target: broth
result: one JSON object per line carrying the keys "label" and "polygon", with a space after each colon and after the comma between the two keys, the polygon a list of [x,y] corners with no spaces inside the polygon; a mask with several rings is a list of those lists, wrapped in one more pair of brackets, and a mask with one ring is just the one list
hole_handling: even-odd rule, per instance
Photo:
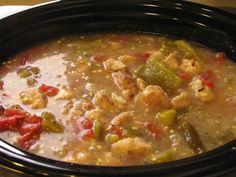
{"label": "broth", "polygon": [[159,163],[190,157],[214,149],[236,138],[236,86],[235,81],[236,65],[221,52],[215,52],[183,40],[177,40],[161,36],[142,34],[123,34],[100,34],[63,37],[31,48],[10,59],[1,66],[0,79],[0,137],[16,146],[42,156],[63,161],[84,164],[119,166],[137,165]]}

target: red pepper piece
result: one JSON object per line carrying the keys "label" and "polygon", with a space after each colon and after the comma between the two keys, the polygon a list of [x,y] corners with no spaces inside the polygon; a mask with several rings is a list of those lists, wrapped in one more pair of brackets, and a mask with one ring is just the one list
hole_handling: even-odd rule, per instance
{"label": "red pepper piece", "polygon": [[214,82],[210,80],[204,79],[202,80],[202,84],[211,88],[214,88],[215,86]]}
{"label": "red pepper piece", "polygon": [[25,116],[28,114],[26,112],[20,109],[11,108],[7,108],[6,110],[5,108],[4,115],[8,117],[9,116],[18,115]]}
{"label": "red pepper piece", "polygon": [[94,138],[94,133],[92,129],[86,129],[82,131],[81,134],[81,138],[85,140],[89,139]]}
{"label": "red pepper piece", "polygon": [[215,86],[214,82],[212,81],[216,80],[216,76],[214,72],[210,70],[206,70],[208,71],[203,72],[201,75],[202,84],[211,88],[214,88]]}
{"label": "red pepper piece", "polygon": [[38,123],[24,123],[19,129],[19,133],[22,135],[29,133],[35,134],[35,135],[40,133],[42,130],[42,125],[39,121]]}
{"label": "red pepper piece", "polygon": [[34,145],[39,136],[34,134],[35,133],[28,132],[30,133],[27,133],[18,138],[18,143],[21,147],[25,149],[29,149],[30,147],[31,145],[32,147],[33,143]]}
{"label": "red pepper piece", "polygon": [[121,139],[123,137],[123,133],[122,129],[121,129],[118,127],[113,125],[111,128],[111,132],[115,134],[117,134]]}
{"label": "red pepper piece", "polygon": [[76,120],[76,124],[79,132],[80,131],[81,131],[85,129],[91,129],[93,125],[92,121],[91,121],[85,117],[82,117]]}
{"label": "red pepper piece", "polygon": [[39,91],[43,93],[47,93],[45,94],[50,97],[57,95],[59,91],[59,89],[55,87],[46,85],[44,84],[43,84],[39,87]]}
{"label": "red pepper piece", "polygon": [[42,121],[42,117],[36,115],[33,115],[26,117],[24,121],[26,123],[41,123]]}
{"label": "red pepper piece", "polygon": [[17,124],[17,120],[15,116],[10,116],[12,117],[0,117],[0,131],[13,130],[16,128]]}
{"label": "red pepper piece", "polygon": [[201,78],[206,79],[215,80],[216,78],[216,74],[212,71],[210,70],[208,70],[206,71],[201,74]]}
{"label": "red pepper piece", "polygon": [[156,140],[160,139],[161,131],[157,126],[152,123],[148,122],[147,122],[144,124],[147,129],[149,133],[152,137],[152,138]]}
{"label": "red pepper piece", "polygon": [[136,53],[135,55],[139,62],[144,63],[147,61],[150,56],[150,54],[146,52],[138,52],[140,53]]}

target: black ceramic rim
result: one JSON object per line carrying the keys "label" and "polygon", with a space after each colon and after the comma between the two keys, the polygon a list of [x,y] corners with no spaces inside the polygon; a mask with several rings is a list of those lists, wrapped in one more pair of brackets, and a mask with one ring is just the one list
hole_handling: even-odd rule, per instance
{"label": "black ceramic rim", "polygon": [[[175,0],[174,1],[158,0],[135,0],[127,2],[127,0],[112,1],[110,0],[73,0],[71,1],[61,1],[37,6],[0,20],[0,58],[7,58],[18,51],[33,44],[42,38],[43,41],[48,38],[52,38],[60,34],[55,32],[59,29],[61,34],[100,31],[104,32],[111,31],[141,32],[166,35],[180,38],[184,38],[207,46],[216,50],[223,51],[232,59],[236,60],[236,16],[234,15],[208,6]],[[229,143],[214,150],[192,157],[181,160],[160,164],[139,166],[121,167],[98,166],[71,164],[41,157],[24,151],[10,145],[2,140],[0,140],[0,166],[21,173],[43,176],[68,176],[72,175],[79,176],[156,176],[154,177],[163,176],[167,177],[171,176],[180,177],[189,176],[194,177],[215,175],[213,176],[221,176],[236,169],[235,160],[236,162],[236,140]],[[82,30],[76,27],[76,31],[67,28],[78,23]],[[29,31],[36,31],[37,28],[37,36],[35,36]],[[164,29],[159,26],[154,24],[161,24],[166,27]],[[113,26],[116,28],[111,30],[105,28]],[[43,26],[51,26],[46,28]],[[15,30],[16,26],[19,29]]]}

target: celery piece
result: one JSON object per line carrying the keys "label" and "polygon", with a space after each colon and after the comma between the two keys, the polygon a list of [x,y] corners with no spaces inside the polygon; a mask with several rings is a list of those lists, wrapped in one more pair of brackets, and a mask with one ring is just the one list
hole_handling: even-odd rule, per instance
{"label": "celery piece", "polygon": [[176,47],[174,42],[173,39],[171,39],[163,36],[159,38],[158,41],[158,43],[159,41],[161,45],[161,49],[163,49],[163,52],[166,54],[168,54],[172,52],[175,48]]}
{"label": "celery piece", "polygon": [[95,120],[93,124],[93,127],[92,127],[95,137],[96,140],[99,140],[101,137],[102,129],[103,127],[101,123],[97,120]]}
{"label": "celery piece", "polygon": [[162,58],[158,57],[151,57],[147,62],[145,65],[142,65],[137,68],[134,74],[138,77],[146,81],[147,83],[161,86],[163,89],[169,92],[177,90],[181,85],[181,80],[177,74],[172,71],[169,67],[165,65]]}
{"label": "celery piece", "polygon": [[41,115],[43,119],[42,126],[44,131],[47,132],[57,133],[61,133],[65,130],[64,129],[63,125],[58,122],[55,118],[55,117],[52,113],[48,112],[42,112]]}
{"label": "celery piece", "polygon": [[181,50],[184,51],[184,52],[186,56],[187,57],[191,59],[192,58],[196,60],[200,63],[204,63],[203,62],[201,58],[194,48],[186,41],[182,40],[179,40],[175,41],[176,46]]}
{"label": "celery piece", "polygon": [[159,121],[165,125],[169,126],[170,125],[174,122],[176,114],[176,110],[172,109],[171,109],[164,111],[159,114],[158,119]]}

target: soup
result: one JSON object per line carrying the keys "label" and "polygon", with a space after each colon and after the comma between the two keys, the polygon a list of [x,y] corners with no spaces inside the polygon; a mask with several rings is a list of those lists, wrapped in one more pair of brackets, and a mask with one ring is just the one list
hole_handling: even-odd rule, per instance
{"label": "soup", "polygon": [[0,137],[14,145],[41,156],[68,162],[83,164],[118,166],[138,165],[160,163],[190,157],[214,149],[236,138],[236,86],[235,81],[236,65],[221,52],[217,53],[208,49],[183,40],[177,40],[161,36],[141,34],[89,34],[78,36],[69,36],[38,45],[23,52],[3,63],[0,74]]}

